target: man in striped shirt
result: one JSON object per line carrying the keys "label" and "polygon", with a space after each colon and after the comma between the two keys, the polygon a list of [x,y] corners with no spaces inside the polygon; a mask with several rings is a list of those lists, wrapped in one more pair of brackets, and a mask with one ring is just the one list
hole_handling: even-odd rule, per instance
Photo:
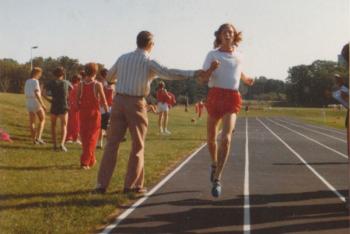
{"label": "man in striped shirt", "polygon": [[119,145],[125,134],[128,127],[132,140],[132,148],[129,157],[127,172],[124,183],[124,192],[145,193],[144,182],[144,146],[148,123],[145,97],[149,95],[151,82],[158,77],[170,80],[183,80],[191,78],[196,78],[202,75],[203,70],[190,71],[175,69],[170,69],[149,58],[154,45],[153,36],[149,31],[141,31],[137,37],[137,48],[135,51],[122,55],[116,62],[109,71],[106,78],[108,82],[116,80],[116,96],[113,103],[109,128],[107,136],[107,141],[98,173],[97,184],[94,193],[105,193],[113,173],[117,160]]}

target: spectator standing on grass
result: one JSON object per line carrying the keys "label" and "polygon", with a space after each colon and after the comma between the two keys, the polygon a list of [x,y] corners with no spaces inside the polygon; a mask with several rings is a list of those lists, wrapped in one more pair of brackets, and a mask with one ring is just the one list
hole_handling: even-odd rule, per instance
{"label": "spectator standing on grass", "polygon": [[[210,180],[212,181],[212,188],[211,192],[214,197],[219,197],[221,193],[221,178],[224,166],[227,160],[231,143],[232,134],[235,128],[237,115],[241,108],[241,96],[238,90],[241,79],[246,85],[253,85],[253,80],[245,75],[242,70],[241,54],[237,51],[237,47],[242,38],[241,32],[238,32],[232,24],[227,23],[220,26],[215,33],[214,50],[209,52],[204,62],[203,69],[207,71],[204,76],[203,80],[208,82],[209,89],[206,104],[208,114],[207,123],[207,138],[208,146],[212,161]],[[217,146],[218,127],[221,120],[222,126],[221,141],[219,146]]]}
{"label": "spectator standing on grass", "polygon": [[[342,47],[341,56],[343,64],[349,72],[349,65],[350,67],[349,58],[349,43],[348,43]],[[347,145],[348,157],[350,157],[350,136],[349,117],[349,107],[347,110],[346,120],[345,123],[347,131]],[[347,204],[350,211],[350,201],[349,197],[350,193],[350,160],[348,160],[349,164],[348,165],[348,180],[349,186],[348,204]],[[343,97],[346,101],[347,100],[349,106],[349,92],[346,96],[344,92],[342,99]],[[347,86],[349,89],[349,85],[350,77],[347,77]]]}
{"label": "spectator standing on grass", "polygon": [[[343,77],[338,74],[334,74],[335,82],[336,86],[339,87],[337,91],[333,92],[333,97],[344,106],[347,108],[347,112],[345,120],[345,127],[347,128],[348,156],[350,152],[349,137],[350,133],[349,132],[349,78],[350,77],[346,78]],[[345,66],[348,70],[349,68],[349,43],[345,45],[344,45],[342,49],[339,61],[340,64]]]}
{"label": "spectator standing on grass", "polygon": [[[40,86],[39,81],[42,75],[42,69],[39,67],[34,67],[31,72],[31,78],[27,79],[25,83],[24,92],[26,100],[26,107],[29,114],[29,124],[31,136],[32,140],[34,144],[46,144],[42,139],[42,133],[44,128],[45,122],[45,115],[46,107],[42,99]],[[38,117],[39,122],[36,126],[36,117]]]}
{"label": "spectator standing on grass", "polygon": [[198,119],[201,119],[202,113],[205,106],[205,104],[204,104],[203,100],[201,100],[195,104],[195,111],[197,114]]}
{"label": "spectator standing on grass", "polygon": [[[51,103],[50,114],[51,112],[51,132],[53,147],[54,152],[55,151],[59,150],[67,153],[67,148],[65,147],[65,143],[67,132],[68,112],[69,108],[68,103],[68,92],[72,87],[70,83],[64,79],[65,73],[65,69],[62,67],[57,67],[53,72],[54,77],[55,75],[55,80],[49,81],[46,85],[43,93],[45,98]],[[59,119],[61,128],[61,137],[59,147],[57,147],[57,140],[56,127],[57,119]],[[49,98],[47,95],[48,91],[50,93],[52,98]]]}
{"label": "spectator standing on grass", "polygon": [[76,74],[72,78],[72,88],[69,92],[68,102],[69,104],[68,120],[67,129],[66,143],[72,143],[74,142],[78,144],[82,144],[79,138],[80,127],[79,114],[79,110],[77,104],[78,92],[79,86],[81,79],[81,75]]}
{"label": "spectator standing on grass", "polygon": [[[349,65],[350,67],[349,60],[349,43],[348,43],[342,47],[341,55],[344,60],[345,64],[344,64],[345,66],[348,70],[349,72]],[[345,123],[345,125],[347,129],[347,132],[348,156],[350,155],[350,147],[349,140],[350,136],[349,121],[349,109],[348,107]],[[348,82],[344,81],[344,86],[346,86],[348,90],[347,89],[348,93],[344,92],[342,94],[342,98],[348,102],[349,105],[349,77],[347,77],[346,81]]]}
{"label": "spectator standing on grass", "polygon": [[158,117],[159,115],[158,121],[159,133],[162,134],[169,135],[172,133],[167,129],[169,117],[169,110],[170,108],[169,103],[172,98],[172,97],[169,92],[165,89],[165,83],[162,81],[160,81],[157,92],[156,97],[157,95],[157,105]]}
{"label": "spectator standing on grass", "polygon": [[98,148],[103,148],[103,139],[106,134],[107,129],[109,122],[111,109],[113,101],[113,98],[115,94],[114,87],[114,82],[107,82],[106,78],[108,71],[107,69],[103,68],[100,72],[100,77],[99,75],[98,81],[102,84],[107,103],[108,107],[108,112],[105,112],[104,108],[103,103],[100,103],[101,121],[101,128],[99,136],[99,141]]}
{"label": "spectator standing on grass", "polygon": [[101,122],[100,103],[102,103],[105,111],[108,112],[108,107],[104,93],[103,88],[101,83],[95,80],[98,69],[98,65],[95,63],[89,63],[85,65],[85,79],[80,83],[78,91],[78,105],[79,109],[80,129],[80,133],[82,144],[82,152],[80,161],[80,165],[82,169],[89,169],[95,165],[96,161],[95,152],[101,126]]}
{"label": "spectator standing on grass", "polygon": [[141,31],[137,36],[137,48],[135,51],[122,55],[111,68],[107,76],[107,81],[112,81],[117,80],[116,87],[116,95],[113,102],[110,125],[107,136],[107,142],[104,151],[98,174],[97,183],[94,193],[105,193],[116,165],[119,146],[128,128],[131,136],[132,146],[129,158],[127,172],[124,183],[124,193],[132,192],[142,194],[147,191],[144,187],[144,151],[145,139],[148,125],[147,108],[147,104],[145,98],[149,95],[151,82],[158,76],[166,79],[181,80],[197,77],[201,72],[179,70],[166,68],[150,58],[150,54],[154,46],[153,35],[147,31]]}

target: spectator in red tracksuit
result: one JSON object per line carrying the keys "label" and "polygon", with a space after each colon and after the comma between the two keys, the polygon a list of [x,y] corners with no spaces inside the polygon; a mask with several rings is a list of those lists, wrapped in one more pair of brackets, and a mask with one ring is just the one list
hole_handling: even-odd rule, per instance
{"label": "spectator in red tracksuit", "polygon": [[73,88],[70,90],[68,100],[69,106],[70,108],[68,114],[68,121],[67,130],[66,143],[71,143],[75,142],[76,143],[81,144],[81,141],[79,139],[80,124],[79,119],[79,110],[77,105],[77,101],[78,95],[77,95],[81,78],[81,76],[79,75],[74,75],[72,78],[72,82]]}
{"label": "spectator in red tracksuit", "polygon": [[108,108],[102,85],[101,83],[96,81],[95,79],[98,69],[98,65],[95,63],[89,63],[85,65],[85,70],[86,76],[83,82],[80,83],[80,87],[78,90],[78,102],[80,113],[79,112],[80,122],[80,135],[82,143],[81,168],[84,169],[90,169],[90,167],[94,166],[96,162],[95,153],[96,145],[98,140],[101,123],[100,102],[102,102],[105,110],[107,113]]}
{"label": "spectator in red tracksuit", "polygon": [[157,92],[157,109],[159,116],[158,122],[159,130],[160,134],[170,135],[172,133],[167,129],[169,114],[168,116],[169,108],[172,104],[174,101],[175,97],[169,92],[165,89],[165,84],[162,80],[159,84]]}

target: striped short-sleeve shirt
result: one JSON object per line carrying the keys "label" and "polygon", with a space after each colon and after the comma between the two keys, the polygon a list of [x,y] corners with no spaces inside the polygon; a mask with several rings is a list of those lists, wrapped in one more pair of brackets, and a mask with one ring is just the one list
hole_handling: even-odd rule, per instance
{"label": "striped short-sleeve shirt", "polygon": [[158,63],[157,61],[150,59],[149,54],[145,51],[141,49],[134,50],[136,51],[125,54],[118,58],[116,62],[109,71],[106,78],[108,81],[112,81],[116,80],[116,93],[124,94],[134,96],[147,96],[150,92],[150,85],[153,80],[158,77],[163,79],[174,80],[182,80],[192,78],[194,78],[195,72],[196,71],[190,70],[170,69]]}

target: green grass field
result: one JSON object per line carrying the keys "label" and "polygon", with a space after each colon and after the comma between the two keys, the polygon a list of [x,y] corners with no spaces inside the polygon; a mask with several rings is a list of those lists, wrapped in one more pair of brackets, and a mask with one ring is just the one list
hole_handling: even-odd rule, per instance
{"label": "green grass field", "polygon": [[[24,104],[24,95],[0,93],[0,127],[9,132],[15,143],[0,142],[0,233],[91,233],[102,227],[115,216],[123,205],[132,203],[133,199],[121,193],[130,145],[130,137],[121,146],[118,164],[109,188],[108,195],[90,195],[90,190],[95,186],[98,163],[92,170],[83,170],[79,169],[80,146],[68,144],[68,153],[52,152],[50,142],[46,145],[33,145],[30,140],[28,128],[28,116]],[[205,117],[195,123],[191,123],[191,119],[195,116],[192,106],[189,112],[185,112],[182,106],[171,109],[169,127],[172,132],[171,136],[164,137],[157,134],[157,116],[149,112],[149,129],[146,142],[145,165],[146,186],[151,187],[180,162],[204,142],[206,137],[206,126]],[[345,112],[326,110],[324,115],[321,109],[308,109],[274,108],[263,110],[250,110],[247,116],[266,116],[287,115],[297,117],[311,122],[343,128]],[[47,117],[44,139],[48,142],[50,141],[49,128],[49,121]],[[97,160],[100,161],[102,150],[97,150]]]}

